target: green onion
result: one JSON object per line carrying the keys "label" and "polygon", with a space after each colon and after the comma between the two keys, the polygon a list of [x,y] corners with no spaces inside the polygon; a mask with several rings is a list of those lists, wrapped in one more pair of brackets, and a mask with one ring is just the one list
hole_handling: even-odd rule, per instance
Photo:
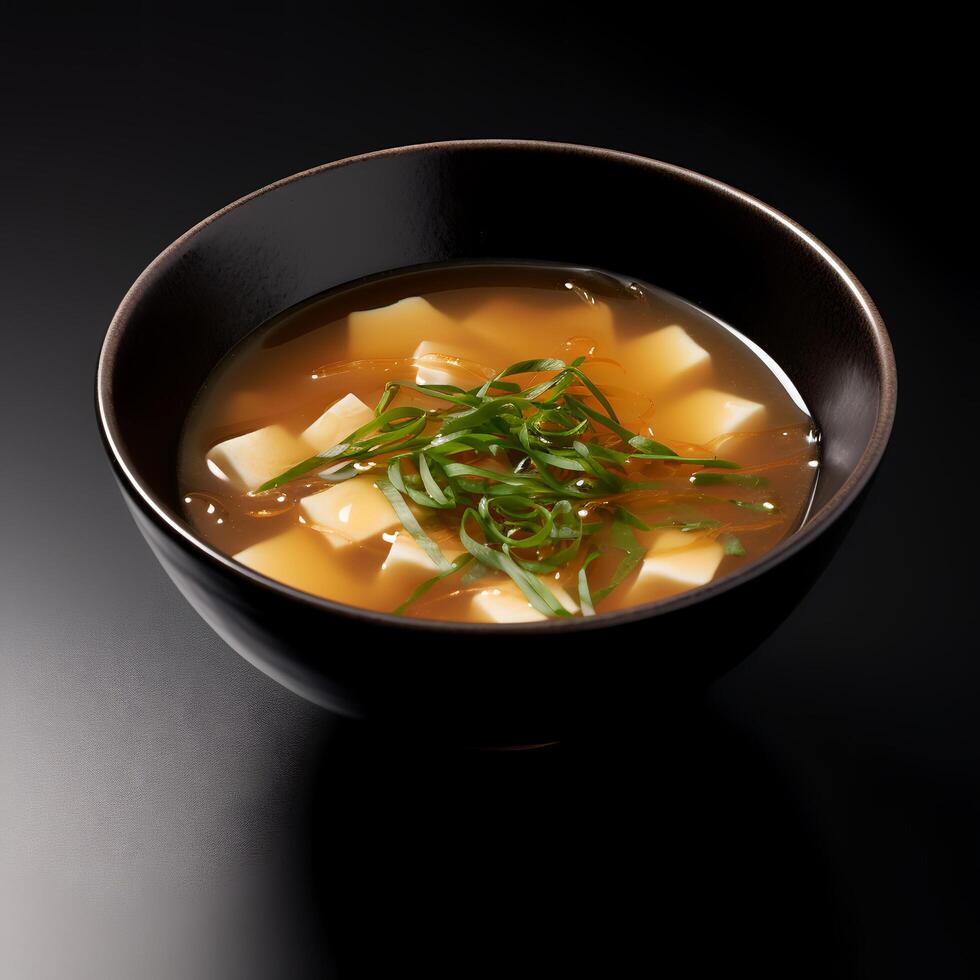
{"label": "green onion", "polygon": [[405,529],[415,540],[431,559],[440,571],[448,571],[451,564],[434,541],[423,530],[412,512],[398,491],[387,479],[379,478],[376,482],[376,486],[385,495]]}
{"label": "green onion", "polygon": [[434,585],[458,571],[473,560],[473,556],[469,554],[462,554],[453,560],[449,569],[427,580],[420,585],[400,604],[392,611],[396,615],[402,615],[408,607],[428,592]]}
{"label": "green onion", "polygon": [[701,519],[703,520],[687,522],[679,525],[677,529],[685,533],[689,533],[702,530],[710,529],[720,526],[720,521],[712,519]]}
{"label": "green onion", "polygon": [[725,532],[719,539],[723,547],[725,555],[738,556],[744,556],[747,552],[738,537],[733,534]]}
{"label": "green onion", "polygon": [[618,520],[642,531],[649,531],[653,529],[629,511],[622,507],[617,507],[616,514]]}
{"label": "green onion", "polygon": [[598,601],[610,594],[633,570],[645,556],[646,551],[636,538],[631,526],[617,518],[613,523],[610,534],[610,542],[612,546],[623,551],[624,555],[609,584],[595,593],[595,600]]}
{"label": "green onion", "polygon": [[[387,476],[375,480],[403,526],[434,563],[438,573],[418,586],[395,612],[402,613],[446,577],[466,567],[465,585],[493,572],[508,575],[535,609],[550,618],[570,615],[541,577],[552,577],[573,562],[581,562],[576,573],[582,615],[595,615],[595,606],[630,575],[647,552],[634,533],[667,526],[689,531],[718,526],[717,520],[669,521],[651,526],[616,502],[620,494],[664,489],[664,481],[628,479],[627,466],[632,460],[698,468],[689,480],[696,486],[726,485],[755,488],[765,485],[765,479],[747,474],[716,474],[705,470],[738,469],[737,463],[722,459],[682,457],[662,443],[624,427],[607,395],[587,376],[584,357],[567,364],[553,357],[515,362],[478,387],[468,390],[450,385],[421,385],[408,381],[388,381],[371,420],[330,449],[302,461],[260,487],[259,492],[277,488],[314,470],[328,482],[357,477],[361,465],[372,460],[387,466]],[[451,562],[419,522],[410,504],[457,534],[466,552]],[[623,553],[609,581],[594,590],[585,571],[607,547]],[[433,410],[393,404],[402,390],[422,393],[445,404]],[[526,374],[547,374],[525,389],[506,378]],[[722,535],[727,554],[745,554],[736,537]],[[754,510],[771,510],[773,505],[734,500],[732,504]],[[593,543],[585,560],[578,557],[585,539]],[[505,463],[504,468],[489,468],[489,460]]]}
{"label": "green onion", "polygon": [[594,560],[600,556],[600,551],[593,551],[587,556],[579,570],[578,577],[578,590],[580,606],[583,616],[592,616],[596,615],[593,601],[588,582],[587,575],[587,568]]}
{"label": "green onion", "polygon": [[541,613],[552,616],[568,616],[569,614],[546,586],[540,580],[517,565],[507,552],[495,550],[471,537],[466,529],[467,519],[472,518],[479,526],[483,527],[479,514],[471,508],[467,508],[463,515],[460,525],[460,538],[466,550],[483,564],[507,574],[524,594],[532,606]]}

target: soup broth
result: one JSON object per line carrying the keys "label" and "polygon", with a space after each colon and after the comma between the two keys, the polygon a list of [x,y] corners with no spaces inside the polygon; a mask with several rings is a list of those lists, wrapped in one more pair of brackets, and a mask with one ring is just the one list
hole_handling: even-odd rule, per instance
{"label": "soup broth", "polygon": [[181,443],[179,485],[187,519],[206,542],[255,571],[301,590],[348,604],[410,617],[475,622],[525,622],[597,614],[662,599],[716,580],[761,557],[801,524],[811,499],[818,471],[818,437],[806,407],[777,365],[736,331],[672,294],[602,273],[559,266],[446,266],[396,274],[326,293],[282,314],[249,336],[215,368],[195,403]]}

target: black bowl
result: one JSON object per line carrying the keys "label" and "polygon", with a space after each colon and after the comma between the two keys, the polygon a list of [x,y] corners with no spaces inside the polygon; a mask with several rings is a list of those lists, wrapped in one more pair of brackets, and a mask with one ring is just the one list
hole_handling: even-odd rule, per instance
{"label": "black bowl", "polygon": [[[782,214],[725,184],[664,163],[607,150],[538,142],[464,141],[387,150],[329,164],[277,182],[238,201],[202,222],[165,250],[141,275],[119,307],[104,342],[97,377],[98,412],[104,441],[133,517],[166,571],[200,614],[239,653],[292,690],[343,714],[392,720],[470,738],[504,741],[548,740],[560,735],[562,718],[629,714],[688,680],[711,676],[754,648],[788,613],[823,568],[882,456],[895,412],[896,376],[889,340],[880,316],[860,284],[828,249]],[[246,334],[286,308],[327,289],[392,270],[433,263],[480,260],[536,260],[610,270],[670,290],[733,325],[769,352],[787,372],[814,413],[823,436],[823,462],[814,503],[805,525],[770,553],[722,580],[665,601],[596,617],[518,625],[489,625],[407,620],[303,594],[240,566],[198,538],[179,512],[176,479],[177,440],[193,399],[216,362]]]}

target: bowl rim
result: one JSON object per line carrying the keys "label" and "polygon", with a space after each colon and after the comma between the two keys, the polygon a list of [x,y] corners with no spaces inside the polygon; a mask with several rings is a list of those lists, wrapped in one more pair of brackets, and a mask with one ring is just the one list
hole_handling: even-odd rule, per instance
{"label": "bowl rim", "polygon": [[[882,459],[893,426],[897,401],[897,372],[892,346],[882,317],[860,281],[833,251],[791,218],[753,196],[723,182],[675,164],[624,151],[572,143],[538,140],[493,138],[436,141],[388,148],[346,157],[286,176],[235,200],[199,222],[161,251],[134,281],[114,313],[101,346],[96,373],[96,410],[100,430],[109,458],[143,511],[186,549],[257,586],[354,623],[364,621],[419,632],[535,634],[549,631],[574,632],[612,627],[665,615],[712,598],[762,575],[813,543],[841,517],[867,484]],[[843,282],[862,311],[872,340],[881,389],[875,424],[864,451],[838,491],[798,529],[752,563],[709,584],[663,599],[589,617],[573,617],[524,623],[478,623],[407,617],[351,605],[307,593],[251,570],[216,549],[175,519],[168,506],[141,481],[136,465],[126,452],[117,426],[110,381],[114,358],[131,314],[159,270],[203,230],[232,211],[278,189],[320,173],[386,157],[439,152],[477,152],[499,148],[608,159],[670,175],[696,187],[730,199],[761,218],[777,222],[792,234]]]}

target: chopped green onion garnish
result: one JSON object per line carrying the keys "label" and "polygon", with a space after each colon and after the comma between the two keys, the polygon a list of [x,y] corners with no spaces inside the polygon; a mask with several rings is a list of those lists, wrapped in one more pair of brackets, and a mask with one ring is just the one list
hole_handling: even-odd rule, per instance
{"label": "chopped green onion garnish", "polygon": [[[715,474],[705,469],[738,469],[738,464],[725,459],[681,457],[666,445],[625,428],[606,394],[583,370],[584,357],[567,364],[553,357],[514,362],[478,388],[467,390],[449,385],[422,385],[407,381],[389,381],[377,405],[374,418],[328,450],[303,461],[259,487],[259,492],[276,488],[317,469],[325,480],[350,478],[369,459],[385,462],[388,475],[375,480],[405,529],[431,559],[439,573],[421,584],[395,611],[401,613],[443,579],[471,564],[463,577],[464,585],[477,580],[482,570],[507,574],[535,609],[550,618],[570,615],[543,580],[574,561],[578,561],[577,582],[582,615],[594,615],[595,604],[616,589],[641,562],[647,550],[633,532],[668,526],[690,531],[718,525],[709,520],[649,525],[616,501],[622,493],[663,489],[663,482],[630,479],[626,467],[633,460],[699,468],[690,478],[694,486],[729,485],[756,488],[764,485],[763,478],[745,474]],[[412,507],[436,523],[451,520],[466,552],[451,562],[422,526]],[[607,546],[623,554],[609,581],[596,590],[591,587],[585,571]],[[400,390],[420,392],[444,404],[436,411],[392,404]],[[505,379],[519,375],[538,375],[529,388]],[[770,510],[774,505],[734,501],[735,505],[756,510]],[[587,536],[594,544],[584,561],[578,555]],[[726,553],[739,555],[741,546],[732,535]]]}
{"label": "chopped green onion garnish", "polygon": [[738,556],[740,557],[745,555],[746,551],[739,538],[730,533],[723,533],[719,539],[726,555]]}

